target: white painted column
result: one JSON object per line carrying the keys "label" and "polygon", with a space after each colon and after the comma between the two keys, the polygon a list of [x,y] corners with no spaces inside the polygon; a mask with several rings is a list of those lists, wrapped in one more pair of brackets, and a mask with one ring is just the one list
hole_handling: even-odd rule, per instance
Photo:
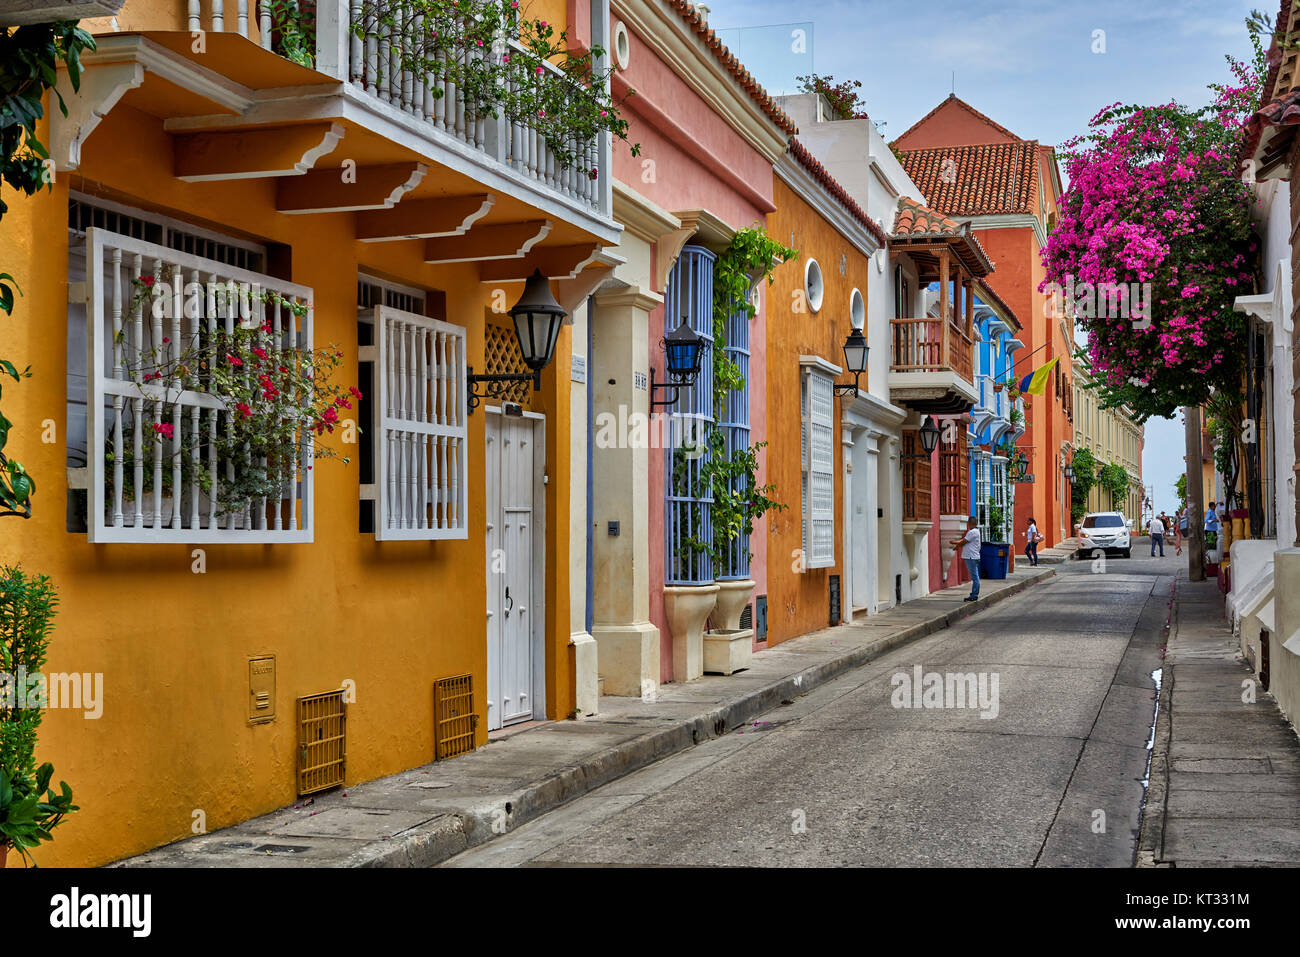
{"label": "white painted column", "polygon": [[587,450],[588,428],[587,405],[587,335],[590,319],[585,302],[573,311],[573,363],[570,372],[570,547],[569,551],[570,623],[575,672],[575,707],[580,715],[595,715],[599,711],[598,669],[598,646],[593,636],[586,631],[587,538],[589,526],[587,510]]}
{"label": "white painted column", "polygon": [[[594,599],[592,632],[598,644],[601,673],[607,695],[644,696],[657,690],[660,673],[660,635],[657,627],[649,621],[649,549],[664,545],[649,539],[649,441],[650,435],[648,379],[650,313],[663,302],[661,297],[634,287],[596,297],[593,321],[593,355],[588,373],[593,381],[595,428],[593,511],[587,524],[594,539]],[[610,522],[618,522],[618,534],[611,534]]]}

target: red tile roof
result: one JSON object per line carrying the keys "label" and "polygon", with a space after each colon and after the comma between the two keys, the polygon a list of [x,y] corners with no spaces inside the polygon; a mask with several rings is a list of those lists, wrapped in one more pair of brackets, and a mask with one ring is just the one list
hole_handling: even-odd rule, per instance
{"label": "red tile roof", "polygon": [[721,41],[696,10],[694,5],[686,0],[669,0],[669,6],[678,12],[702,39],[717,59],[726,66],[743,90],[748,93],[774,123],[787,134],[794,135],[799,131],[793,121],[776,103],[739,60]]}
{"label": "red tile roof", "polygon": [[[976,276],[982,276],[994,271],[994,265],[966,222],[959,224],[917,201],[907,197],[900,197],[891,241],[895,244],[903,244],[910,240],[923,240],[954,241],[963,260]],[[894,246],[900,250],[906,247],[901,245]]]}
{"label": "red tile roof", "polygon": [[887,244],[888,238],[879,225],[874,221],[867,214],[798,139],[791,139],[788,151],[792,157],[812,175],[832,197],[833,197],[883,245]]}
{"label": "red tile roof", "polygon": [[949,147],[899,152],[901,165],[927,198],[931,208],[948,215],[965,216],[1004,213],[1033,213],[1038,190],[1039,146],[1035,140],[1010,143]]}
{"label": "red tile roof", "polygon": [[[1294,92],[1279,98],[1274,97],[1278,76],[1285,54],[1275,38],[1269,46],[1269,69],[1262,92],[1265,105],[1247,121],[1241,155],[1242,159],[1258,159],[1257,153],[1265,130],[1268,126],[1294,125],[1295,121],[1287,116],[1288,104],[1283,101],[1293,100]],[[1290,9],[1294,0],[1282,0],[1276,23],[1276,35],[1284,38],[1288,36],[1290,24]]]}

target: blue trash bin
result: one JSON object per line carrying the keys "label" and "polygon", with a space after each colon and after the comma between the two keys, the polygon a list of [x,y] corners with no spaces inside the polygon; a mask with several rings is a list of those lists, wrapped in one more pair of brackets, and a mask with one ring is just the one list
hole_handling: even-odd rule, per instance
{"label": "blue trash bin", "polygon": [[981,544],[980,572],[982,578],[994,580],[1002,580],[1006,578],[1008,573],[1010,549],[1009,543],[990,542]]}

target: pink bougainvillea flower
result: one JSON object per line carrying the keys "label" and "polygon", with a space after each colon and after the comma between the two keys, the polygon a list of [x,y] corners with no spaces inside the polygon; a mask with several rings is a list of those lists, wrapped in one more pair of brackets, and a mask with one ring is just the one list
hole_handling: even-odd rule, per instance
{"label": "pink bougainvillea flower", "polygon": [[245,418],[250,418],[252,415],[252,409],[246,402],[240,402],[236,404],[237,411]]}
{"label": "pink bougainvillea flower", "polygon": [[174,426],[171,424],[153,424],[152,429],[154,433],[168,439],[174,438]]}
{"label": "pink bougainvillea flower", "polygon": [[360,400],[364,398],[363,394],[360,391],[357,387],[353,386],[349,386],[349,391],[356,399]]}
{"label": "pink bougainvillea flower", "polygon": [[233,354],[227,353],[226,357],[230,365],[237,367],[241,367],[243,364],[242,360]]}

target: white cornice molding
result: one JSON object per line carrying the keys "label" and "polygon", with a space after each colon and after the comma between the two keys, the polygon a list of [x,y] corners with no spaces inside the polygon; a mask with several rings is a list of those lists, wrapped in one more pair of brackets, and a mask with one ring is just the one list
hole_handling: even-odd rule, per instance
{"label": "white cornice molding", "polygon": [[621,0],[611,6],[611,16],[624,22],[634,30],[640,40],[663,61],[707,104],[753,147],[774,163],[784,154],[789,138],[738,84],[730,72],[677,12],[662,0]]}
{"label": "white cornice molding", "polygon": [[629,235],[646,242],[657,242],[662,235],[682,228],[681,220],[669,211],[659,206],[626,184],[616,180],[613,184],[613,216],[623,226]]}
{"label": "white cornice molding", "polygon": [[849,213],[841,203],[827,191],[817,179],[787,152],[775,166],[776,173],[784,183],[838,231],[864,255],[870,257],[882,246],[867,227]]}

